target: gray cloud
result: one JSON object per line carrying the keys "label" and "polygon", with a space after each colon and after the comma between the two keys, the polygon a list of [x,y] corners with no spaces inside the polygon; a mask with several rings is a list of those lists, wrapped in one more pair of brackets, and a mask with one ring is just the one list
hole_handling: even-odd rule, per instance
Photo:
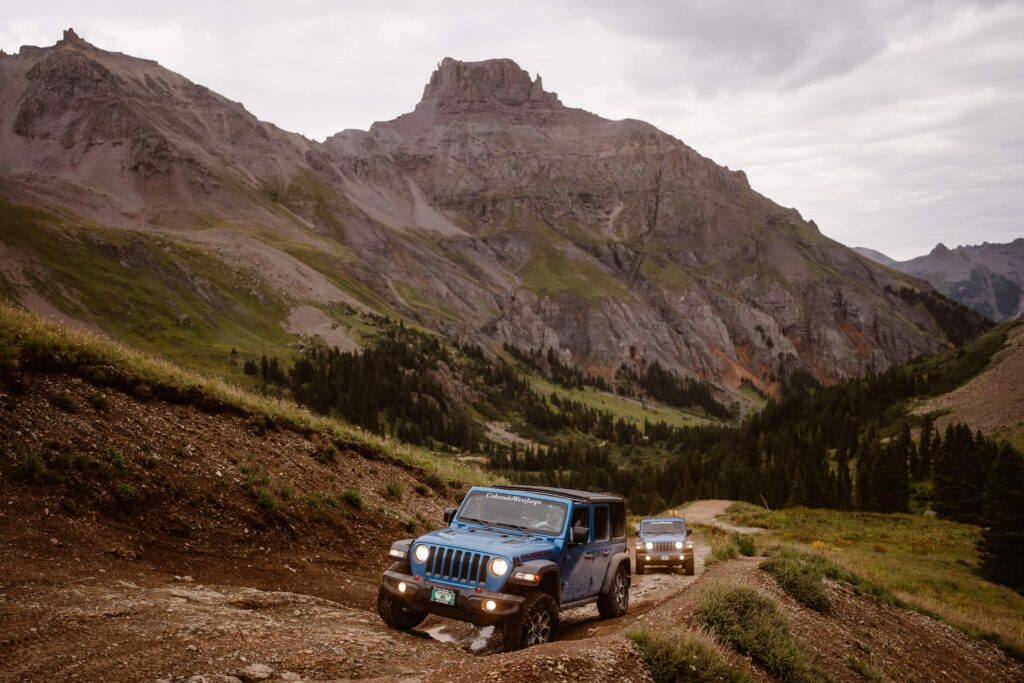
{"label": "gray cloud", "polygon": [[349,3],[318,1],[215,3],[186,0],[172,4],[55,0],[6,8],[0,30],[0,47],[11,52],[22,44],[51,44],[70,24],[97,46],[151,58],[244,104],[259,117],[319,139],[347,127],[362,128],[412,109],[435,63],[445,56],[468,59],[508,56],[544,79],[568,103],[614,118],[632,117],[650,121],[718,162],[746,170],[756,189],[816,220],[825,233],[848,244],[864,244],[902,258],[922,253],[941,240],[950,245],[1009,240],[1024,234],[1024,6],[1020,2],[875,0],[835,3],[794,0],[755,2],[692,0],[622,4],[613,0],[529,1],[499,10],[474,1]]}

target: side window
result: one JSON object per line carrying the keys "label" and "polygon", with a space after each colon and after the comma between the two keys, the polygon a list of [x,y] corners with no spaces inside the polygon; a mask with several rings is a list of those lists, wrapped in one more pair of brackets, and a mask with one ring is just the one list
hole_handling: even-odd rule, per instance
{"label": "side window", "polygon": [[594,530],[591,537],[595,541],[609,540],[609,507],[606,505],[598,505],[594,507]]}
{"label": "side window", "polygon": [[590,527],[590,521],[589,517],[590,513],[590,508],[587,506],[578,506],[574,508],[571,528],[574,528],[578,526]]}
{"label": "side window", "polygon": [[611,528],[612,538],[617,539],[624,538],[626,534],[625,523],[625,516],[624,505],[620,504],[614,504],[610,506],[611,512]]}

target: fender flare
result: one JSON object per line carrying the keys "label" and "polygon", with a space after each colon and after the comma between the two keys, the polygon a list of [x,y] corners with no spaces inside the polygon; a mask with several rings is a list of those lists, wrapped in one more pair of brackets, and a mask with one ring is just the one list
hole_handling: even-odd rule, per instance
{"label": "fender flare", "polygon": [[[507,582],[512,585],[535,587],[541,584],[548,575],[554,574],[555,578],[554,583],[556,593],[553,597],[555,598],[556,602],[561,603],[561,592],[560,571],[557,563],[548,559],[536,559],[514,566],[510,571],[511,576]],[[521,572],[535,574],[541,577],[541,582],[535,583],[522,581],[518,581],[513,578],[516,572]]]}
{"label": "fender flare", "polygon": [[613,555],[610,560],[600,591],[603,595],[611,589],[611,584],[614,577],[620,566],[625,561],[627,577],[631,577],[629,558],[629,552],[621,552]]}
{"label": "fender flare", "polygon": [[396,551],[404,553],[403,558],[409,558],[410,549],[415,539],[401,539],[403,540],[394,541],[391,545],[389,553],[390,558],[401,559],[396,555],[391,553],[390,551]]}

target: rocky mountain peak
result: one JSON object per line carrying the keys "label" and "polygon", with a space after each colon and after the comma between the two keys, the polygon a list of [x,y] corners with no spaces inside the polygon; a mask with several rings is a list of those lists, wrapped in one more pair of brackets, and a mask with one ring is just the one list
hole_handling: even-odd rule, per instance
{"label": "rocky mountain peak", "polygon": [[531,79],[529,74],[511,59],[492,59],[476,62],[465,62],[446,57],[437,67],[425,88],[420,106],[429,105],[448,111],[467,111],[489,109],[499,106],[543,105],[549,107],[562,105],[556,94],[543,91],[541,76]]}
{"label": "rocky mountain peak", "polygon": [[56,44],[59,46],[71,46],[92,47],[92,45],[85,41],[77,34],[73,28],[64,29],[62,39]]}

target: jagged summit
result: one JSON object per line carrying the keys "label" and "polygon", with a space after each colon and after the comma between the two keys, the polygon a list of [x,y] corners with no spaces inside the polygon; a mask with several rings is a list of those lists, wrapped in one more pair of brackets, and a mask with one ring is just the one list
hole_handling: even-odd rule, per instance
{"label": "jagged summit", "polygon": [[446,57],[438,65],[425,88],[420,106],[427,104],[448,110],[467,110],[492,107],[496,105],[512,106],[534,104],[549,106],[562,106],[556,94],[544,91],[540,74],[535,80],[531,79],[528,72],[520,67],[513,60],[505,58],[471,62],[465,62]]}

